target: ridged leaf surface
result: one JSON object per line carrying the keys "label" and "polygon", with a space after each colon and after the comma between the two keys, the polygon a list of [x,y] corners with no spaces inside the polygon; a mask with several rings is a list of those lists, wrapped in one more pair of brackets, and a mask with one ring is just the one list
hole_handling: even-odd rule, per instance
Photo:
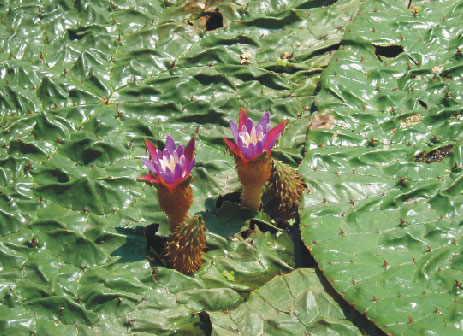
{"label": "ridged leaf surface", "polygon": [[[0,7],[0,331],[9,335],[133,335],[207,334],[208,323],[201,320],[199,312],[225,311],[240,306],[252,292],[281,272],[286,273],[294,269],[294,246],[287,232],[279,236],[257,230],[241,235],[255,214],[219,197],[239,189],[233,159],[224,154],[223,136],[230,137],[229,119],[237,120],[239,109],[244,106],[255,120],[268,110],[272,113],[272,126],[285,119],[292,121],[273,154],[295,166],[301,159],[309,120],[307,112],[313,102],[321,72],[328,64],[343,35],[346,26],[359,9],[360,1],[223,1],[200,2],[192,1],[49,1],[3,1]],[[196,166],[193,171],[194,202],[190,213],[202,213],[206,223],[208,248],[202,268],[194,276],[186,276],[166,267],[158,250],[148,249],[143,229],[160,222],[158,238],[168,236],[168,220],[158,206],[156,189],[135,180],[147,172],[140,159],[147,156],[143,139],[148,139],[161,148],[167,134],[185,145],[192,136],[196,136]],[[335,317],[350,330],[355,330],[336,307]]]}
{"label": "ridged leaf surface", "polygon": [[321,77],[321,90],[316,99],[318,112],[329,112],[335,119],[333,128],[309,130],[306,155],[300,168],[312,192],[305,199],[301,217],[303,238],[324,274],[343,298],[387,333],[398,335],[461,335],[463,326],[463,307],[461,285],[463,280],[462,257],[462,143],[463,127],[460,117],[463,105],[461,99],[462,39],[462,3],[458,1],[436,2],[369,1],[362,8],[343,38],[342,45]]}

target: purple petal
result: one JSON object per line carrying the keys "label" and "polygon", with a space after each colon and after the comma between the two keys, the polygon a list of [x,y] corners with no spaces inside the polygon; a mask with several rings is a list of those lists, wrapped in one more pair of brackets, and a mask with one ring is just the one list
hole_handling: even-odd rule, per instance
{"label": "purple petal", "polygon": [[253,128],[254,124],[252,119],[250,118],[248,118],[246,122],[246,125],[248,133],[250,134]]}
{"label": "purple petal", "polygon": [[244,157],[246,158],[250,158],[250,154],[249,147],[247,146],[243,146],[241,147],[240,148],[241,152]]}
{"label": "purple petal", "polygon": [[159,174],[160,171],[162,171],[161,167],[159,163],[160,162],[152,162],[153,166],[155,170],[155,174]]}
{"label": "purple petal", "polygon": [[186,171],[185,177],[186,176],[188,176],[192,170],[195,164],[196,159],[194,157],[190,163],[189,161],[188,167]]}
{"label": "purple petal", "polygon": [[174,175],[172,174],[164,173],[160,173],[160,177],[165,181],[165,183],[169,185],[173,185],[175,181],[174,179]]}
{"label": "purple petal", "polygon": [[181,180],[183,173],[183,166],[180,164],[178,162],[175,168],[174,175],[174,179],[175,183],[177,183]]}
{"label": "purple petal", "polygon": [[252,158],[256,156],[256,145],[255,147],[254,143],[250,143],[248,146],[249,156],[249,158]]}
{"label": "purple petal", "polygon": [[157,172],[152,162],[151,162],[147,159],[146,158],[142,158],[141,160],[152,173],[156,174]]}
{"label": "purple petal", "polygon": [[239,132],[237,127],[235,123],[231,120],[230,121],[230,128],[236,144],[238,140],[237,140],[239,136]]}
{"label": "purple petal", "polygon": [[152,160],[153,162],[158,160],[162,158],[163,157],[162,150],[161,152],[158,148],[156,152],[157,156],[157,160]]}
{"label": "purple petal", "polygon": [[170,161],[170,151],[169,153],[168,149],[164,149],[163,152],[163,156],[161,157],[166,157],[168,161],[169,159]]}
{"label": "purple petal", "polygon": [[265,138],[257,142],[256,147],[256,156],[261,154],[263,152],[264,148]]}
{"label": "purple petal", "polygon": [[264,115],[260,120],[257,125],[258,127],[259,125],[261,126],[264,133],[266,133],[268,130],[270,122],[270,113],[267,111]]}
{"label": "purple petal", "polygon": [[184,156],[182,156],[179,161],[176,162],[176,165],[174,171],[176,172],[178,167],[180,167],[181,171],[183,172],[185,168],[185,166],[186,160]]}
{"label": "purple petal", "polygon": [[242,137],[238,137],[237,141],[237,145],[238,145],[240,151],[242,152],[244,150],[242,149],[246,147],[243,142],[241,138]]}
{"label": "purple petal", "polygon": [[[261,125],[258,125],[256,128],[256,135],[259,140],[257,141],[259,142],[263,142],[261,143],[265,144],[267,136],[267,132],[264,132]],[[269,126],[268,124],[267,126]]]}
{"label": "purple petal", "polygon": [[180,158],[179,162],[176,164],[181,164],[183,168],[184,167],[185,168],[186,163],[186,159],[184,155],[183,154]]}
{"label": "purple petal", "polygon": [[176,152],[177,152],[178,157],[181,157],[182,156],[184,152],[184,148],[183,145],[180,144],[177,148]]}
{"label": "purple petal", "polygon": [[167,149],[171,154],[175,149],[176,151],[176,146],[174,141],[170,135],[167,135],[166,140],[165,149]]}

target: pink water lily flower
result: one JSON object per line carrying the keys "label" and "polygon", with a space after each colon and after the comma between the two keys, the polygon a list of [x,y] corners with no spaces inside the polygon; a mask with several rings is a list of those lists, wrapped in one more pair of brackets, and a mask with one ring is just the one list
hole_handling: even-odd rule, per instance
{"label": "pink water lily flower", "polygon": [[140,177],[139,180],[145,181],[157,184],[161,184],[172,190],[181,182],[188,178],[189,175],[195,164],[194,149],[195,141],[195,137],[192,137],[185,148],[180,143],[177,147],[171,136],[167,134],[165,146],[163,152],[156,148],[149,140],[145,139],[145,143],[150,156],[150,160],[142,157],[142,161],[150,171],[150,174]]}
{"label": "pink water lily flower", "polygon": [[265,151],[270,156],[271,149],[276,142],[279,136],[288,122],[287,119],[270,130],[270,113],[266,112],[259,122],[255,126],[252,119],[248,118],[245,109],[240,108],[239,123],[238,128],[232,120],[230,120],[230,126],[235,142],[234,143],[224,137],[224,140],[234,155],[240,157],[244,162],[248,162],[259,156]]}

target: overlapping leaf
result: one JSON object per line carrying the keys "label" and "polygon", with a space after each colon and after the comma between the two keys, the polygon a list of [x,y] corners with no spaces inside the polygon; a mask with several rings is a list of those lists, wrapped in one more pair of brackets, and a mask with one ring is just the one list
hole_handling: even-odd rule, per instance
{"label": "overlapping leaf", "polygon": [[295,335],[302,334],[327,335],[362,335],[358,328],[345,318],[345,314],[331,297],[325,291],[314,270],[301,268],[289,274],[276,277],[251,294],[247,301],[231,311],[212,313],[210,318],[213,326],[212,335]]}
{"label": "overlapping leaf", "polygon": [[460,261],[462,252],[461,237],[462,195],[460,186],[461,178],[462,125],[460,119],[461,105],[461,34],[462,6],[460,2],[418,2],[372,1],[365,5],[344,37],[341,48],[321,78],[321,90],[316,102],[319,112],[329,112],[335,119],[334,128],[310,130],[306,156],[300,168],[312,193],[305,199],[305,207],[301,217],[303,238],[326,276],[342,296],[387,333],[398,335],[459,335],[462,331],[462,315],[461,286],[463,275]]}
{"label": "overlapping leaf", "polygon": [[[199,334],[207,332],[198,315],[201,310],[221,311],[239,306],[251,291],[264,284],[276,274],[291,271],[294,266],[293,244],[286,233],[279,237],[258,231],[244,239],[239,232],[248,227],[253,214],[223,199],[218,209],[216,199],[239,188],[232,158],[224,155],[222,137],[227,135],[229,119],[237,119],[239,107],[246,107],[250,116],[256,118],[269,109],[275,124],[285,118],[292,120],[274,155],[294,164],[301,160],[308,124],[306,113],[313,101],[317,82],[339,43],[346,25],[359,9],[359,1],[248,2],[92,1],[29,1],[8,1],[0,4],[0,232],[1,236],[0,323],[2,332],[9,334],[166,334]],[[144,228],[153,223],[160,223],[158,235],[168,235],[167,219],[157,205],[156,190],[135,180],[146,171],[139,158],[147,155],[143,141],[146,137],[161,147],[167,133],[183,144],[194,134],[197,138],[193,213],[203,212],[208,230],[208,249],[202,269],[195,276],[185,276],[165,267],[159,252],[147,249]],[[223,16],[223,27],[208,23],[213,12]],[[224,272],[233,272],[235,279],[228,279]]]}

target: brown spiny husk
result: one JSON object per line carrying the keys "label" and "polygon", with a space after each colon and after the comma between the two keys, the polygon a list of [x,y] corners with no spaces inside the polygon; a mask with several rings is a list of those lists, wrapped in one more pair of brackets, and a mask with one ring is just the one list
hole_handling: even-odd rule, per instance
{"label": "brown spiny husk", "polygon": [[288,220],[295,217],[298,211],[299,201],[303,191],[308,187],[304,182],[301,175],[292,168],[285,164],[277,160],[273,160],[272,165],[272,169],[268,191],[268,204],[270,208],[275,216],[285,220]]}
{"label": "brown spiny husk", "polygon": [[166,260],[169,266],[185,274],[190,274],[196,272],[200,267],[203,261],[202,256],[204,253],[203,251],[206,247],[205,225],[201,216],[195,216],[181,225],[177,226],[174,231],[170,234],[168,243],[166,244],[165,253]]}

